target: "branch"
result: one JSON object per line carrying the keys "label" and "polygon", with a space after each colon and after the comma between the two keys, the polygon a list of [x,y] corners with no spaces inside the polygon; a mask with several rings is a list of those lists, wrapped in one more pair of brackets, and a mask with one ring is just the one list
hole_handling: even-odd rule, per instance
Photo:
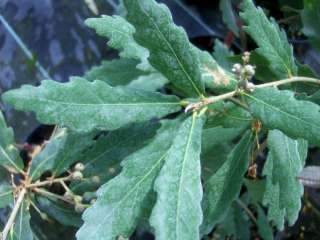
{"label": "branch", "polygon": [[26,185],[26,188],[36,188],[40,187],[49,186],[53,184],[54,183],[61,183],[61,181],[67,181],[71,179],[72,177],[70,174],[69,176],[60,178],[52,179],[53,180],[48,180],[40,182],[38,182],[31,184]]}
{"label": "branch", "polygon": [[22,188],[22,190],[20,191],[16,202],[10,216],[7,222],[1,235],[1,239],[4,240],[6,240],[7,237],[9,232],[13,225],[17,214],[24,199],[26,192],[26,188]]}
{"label": "branch", "polygon": [[[241,94],[241,90],[238,89],[231,92],[216,96],[205,98],[198,102],[189,104],[185,109],[185,112],[188,112],[190,110],[198,110],[201,108],[206,106],[217,102],[222,100],[231,99],[237,95],[237,94]],[[257,88],[278,87],[278,86],[295,82],[307,82],[311,83],[318,84],[320,85],[320,81],[319,79],[304,77],[292,77],[285,79],[281,80],[263,84],[258,85],[254,85],[253,90]]]}
{"label": "branch", "polygon": [[74,201],[68,199],[62,196],[52,193],[40,188],[37,188],[33,189],[34,192],[44,196],[45,197],[56,199],[66,202],[72,205],[74,205]]}

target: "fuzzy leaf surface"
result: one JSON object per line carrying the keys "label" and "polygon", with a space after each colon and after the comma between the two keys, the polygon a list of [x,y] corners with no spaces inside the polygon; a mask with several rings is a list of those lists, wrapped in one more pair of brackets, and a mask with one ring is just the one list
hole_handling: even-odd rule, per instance
{"label": "fuzzy leaf surface", "polygon": [[26,85],[19,89],[10,91],[3,95],[3,100],[20,110],[29,111],[34,111],[41,122],[47,124],[56,124],[69,127],[71,130],[79,132],[89,132],[96,129],[103,130],[113,130],[133,122],[141,122],[146,121],[152,118],[162,117],[166,115],[180,110],[179,98],[172,96],[168,96],[147,91],[138,90],[122,87],[112,87],[101,81],[89,82],[82,78],[73,78],[69,83],[59,83],[49,80],[43,81],[39,87],[28,86]]}
{"label": "fuzzy leaf surface", "polygon": [[273,19],[268,20],[262,9],[255,7],[252,0],[243,0],[242,11],[243,11],[240,15],[246,23],[245,31],[253,38],[259,47],[256,51],[263,56],[269,61],[270,67],[273,71],[279,78],[283,78],[290,77],[297,74],[297,68],[294,57],[293,52],[293,48],[288,42],[285,32],[281,30],[275,20]]}
{"label": "fuzzy leaf surface", "polygon": [[134,36],[138,43],[149,50],[150,56],[148,59],[151,65],[160,72],[177,88],[189,96],[201,96],[204,92],[204,86],[201,80],[200,66],[199,59],[196,53],[192,50],[193,46],[189,42],[188,38],[185,32],[181,27],[177,27],[173,22],[171,14],[169,10],[165,5],[157,3],[153,0],[146,1],[142,0],[125,0],[124,2],[128,12],[127,17],[128,21],[133,24],[136,29],[136,33]]}
{"label": "fuzzy leaf surface", "polygon": [[307,156],[308,146],[307,141],[301,139],[295,140],[291,139],[278,130],[273,130],[269,132],[268,141],[269,154],[264,168],[263,173],[266,177],[266,188],[263,201],[264,205],[269,205],[268,218],[271,222],[271,219],[279,229],[283,229],[284,222],[284,218],[288,219],[290,225],[294,224],[298,217],[301,206],[301,197],[303,193],[303,186],[297,179],[298,174],[303,168]]}
{"label": "fuzzy leaf surface", "polygon": [[293,92],[289,91],[282,91],[272,88],[265,88],[263,89],[256,89],[251,95],[245,94],[252,114],[256,118],[260,119],[264,126],[269,129],[278,129],[291,138],[297,139],[298,138],[303,138],[316,145],[320,146],[320,137],[319,133],[320,129],[320,107],[312,102],[295,100]]}
{"label": "fuzzy leaf surface", "polygon": [[111,86],[120,86],[120,85],[124,86],[128,84],[135,79],[141,76],[148,74],[149,73],[136,68],[138,63],[136,60],[121,58],[122,59],[117,59],[110,61],[104,61],[98,66],[91,69],[85,74],[84,78],[90,81],[99,80],[103,81],[107,83]]}
{"label": "fuzzy leaf surface", "polygon": [[234,74],[222,68],[213,58],[208,52],[203,51],[195,49],[195,50],[198,54],[200,61],[201,65],[202,79],[206,86],[206,87],[215,92],[226,92],[231,91],[235,89],[238,83]]}
{"label": "fuzzy leaf surface", "polygon": [[98,198],[95,204],[84,212],[83,218],[85,223],[77,233],[77,240],[88,239],[99,239],[112,240],[119,236],[129,237],[134,230],[142,213],[144,201],[152,191],[153,183],[164,162],[176,131],[175,131],[180,121],[176,120],[163,122],[163,124],[156,136],[148,145],[126,158],[122,163],[123,169],[121,173],[98,190]]}
{"label": "fuzzy leaf surface", "polygon": [[6,123],[3,115],[1,111],[0,112],[0,166],[3,166],[11,168],[19,171],[23,170],[23,164],[22,160],[19,155],[19,152],[15,146],[14,135],[12,128],[9,128]]}
{"label": "fuzzy leaf surface", "polygon": [[228,158],[212,177],[206,182],[204,187],[205,191],[202,206],[204,214],[204,220],[202,226],[202,233],[206,234],[210,232],[215,224],[222,220],[225,215],[226,211],[231,205],[233,201],[239,194],[248,165],[250,157],[250,152],[252,143],[253,135],[251,132],[247,131],[242,138],[229,155]]}
{"label": "fuzzy leaf surface", "polygon": [[133,36],[135,29],[130,23],[120,16],[108,16],[104,15],[100,18],[90,18],[85,21],[85,23],[96,31],[99,36],[105,37],[110,39],[108,43],[109,46],[120,51],[120,56],[124,58],[134,59],[142,61],[141,68],[145,70],[150,68],[147,58],[148,58],[149,54],[148,50],[139,45],[135,40]]}
{"label": "fuzzy leaf surface", "polygon": [[152,213],[150,221],[155,230],[155,235],[158,240],[195,240],[199,239],[199,227],[202,221],[201,201],[202,197],[201,173],[200,160],[202,127],[205,120],[201,117],[194,116],[188,118],[182,123],[170,149],[164,165],[159,174],[156,180],[154,189],[157,193],[157,201]]}

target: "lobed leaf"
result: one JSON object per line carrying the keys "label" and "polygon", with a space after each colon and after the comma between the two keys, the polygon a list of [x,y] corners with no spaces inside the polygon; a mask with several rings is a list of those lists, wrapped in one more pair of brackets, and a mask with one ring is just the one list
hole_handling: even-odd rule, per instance
{"label": "lobed leaf", "polygon": [[109,46],[120,51],[120,56],[124,58],[135,59],[141,61],[140,68],[144,70],[150,69],[150,67],[147,59],[149,55],[148,50],[142,47],[134,40],[133,36],[135,29],[130,23],[120,16],[108,16],[104,15],[100,18],[88,18],[85,22],[89,27],[94,28],[98,35],[109,38],[110,40],[108,43]]}
{"label": "lobed leaf", "polygon": [[209,180],[205,183],[204,187],[205,191],[202,206],[204,214],[204,220],[201,229],[202,233],[207,234],[210,232],[215,224],[222,220],[225,215],[226,211],[231,205],[233,201],[239,194],[243,181],[245,173],[248,167],[253,136],[251,132],[247,131],[242,138],[229,155],[228,158],[224,163]]}
{"label": "lobed leaf", "polygon": [[179,120],[173,121],[165,121],[155,137],[148,145],[126,158],[122,163],[123,169],[121,173],[98,190],[98,198],[95,204],[84,212],[83,218],[85,223],[80,229],[77,234],[77,239],[99,239],[112,240],[119,236],[129,237],[134,230],[142,213],[144,202],[152,190],[153,183],[167,155],[178,124]]}
{"label": "lobed leaf", "polygon": [[243,12],[240,15],[248,26],[243,27],[247,33],[253,38],[259,47],[256,51],[263,56],[269,61],[270,67],[276,75],[280,78],[285,78],[290,77],[297,74],[297,68],[294,57],[293,52],[293,48],[288,42],[286,35],[284,31],[280,29],[278,25],[274,19],[268,20],[261,8],[256,8],[254,5],[252,0],[244,0],[242,7]]}
{"label": "lobed leaf", "polygon": [[237,23],[237,17],[235,11],[234,11],[232,6],[233,2],[233,0],[221,0],[219,4],[220,11],[222,12],[222,17],[224,22],[228,27],[235,35],[237,37],[239,37],[239,27]]}
{"label": "lobed leaf", "polygon": [[6,92],[3,96],[3,100],[20,110],[29,111],[34,111],[41,122],[47,124],[56,124],[69,127],[71,130],[79,132],[89,132],[96,129],[103,130],[113,130],[133,122],[141,122],[146,121],[152,118],[162,117],[166,115],[180,110],[180,106],[179,99],[174,96],[168,96],[157,93],[121,87],[112,87],[101,81],[89,82],[82,78],[72,78],[69,83],[59,83],[49,80],[43,81],[40,87],[24,86],[19,89]]}
{"label": "lobed leaf", "polygon": [[245,95],[249,105],[252,115],[263,123],[263,126],[269,129],[278,129],[291,138],[297,139],[298,138],[303,138],[316,145],[320,146],[320,137],[319,133],[320,129],[320,107],[313,103],[306,101],[299,101],[294,98],[293,92],[289,91],[281,91],[274,88],[265,88],[263,89],[256,89],[251,95],[245,94]]}
{"label": "lobed leaf", "polygon": [[94,67],[85,74],[84,78],[90,81],[99,80],[103,81],[112,86],[120,86],[120,85],[124,86],[128,84],[138,77],[147,75],[149,73],[136,68],[138,63],[136,60],[121,58],[123,59],[117,59],[110,61],[103,61],[100,66]]}
{"label": "lobed leaf", "polygon": [[307,141],[301,139],[295,140],[291,139],[278,130],[269,131],[268,140],[268,144],[269,152],[267,161],[264,167],[263,174],[266,175],[266,188],[263,201],[263,204],[269,206],[268,219],[273,221],[280,230],[283,229],[284,222],[284,218],[288,219],[290,225],[294,224],[298,217],[301,206],[301,201],[300,199],[303,193],[303,186],[297,179],[297,175],[303,168],[307,156],[308,146]]}
{"label": "lobed leaf", "polygon": [[224,92],[228,92],[233,90],[236,89],[238,82],[234,74],[226,70],[219,65],[208,52],[203,51],[195,49],[193,50],[197,52],[200,60],[201,66],[202,81],[205,83],[206,87],[216,93]]}
{"label": "lobed leaf", "polygon": [[19,155],[19,152],[15,146],[14,135],[12,128],[9,128],[6,123],[3,115],[1,111],[0,112],[0,166],[8,167],[16,170],[17,171],[22,171],[24,166],[22,160]]}
{"label": "lobed leaf", "polygon": [[165,5],[156,3],[154,0],[145,1],[137,0],[125,0],[124,3],[127,9],[127,18],[131,24],[133,24],[136,29],[136,33],[134,36],[138,43],[149,50],[150,54],[148,59],[151,65],[161,73],[177,88],[189,96],[201,96],[204,92],[204,86],[201,80],[200,66],[199,59],[196,52],[193,50],[193,46],[189,43],[187,35],[183,29],[174,25],[169,9]]}
{"label": "lobed leaf", "polygon": [[220,40],[216,39],[214,42],[214,50],[212,54],[215,60],[219,63],[221,67],[230,71],[232,70],[232,63],[229,59],[229,58],[234,56],[234,53],[229,49],[227,45],[226,45],[222,42]]}
{"label": "lobed leaf", "polygon": [[201,136],[204,119],[195,115],[184,120],[181,125],[166,158],[165,163],[156,180],[154,189],[157,193],[157,200],[150,219],[150,224],[154,227],[156,238],[160,240],[166,240],[170,239],[181,240],[193,240],[200,239],[199,232],[199,227],[202,221],[201,201],[202,197],[202,189],[200,176],[201,174],[200,160],[201,144]]}

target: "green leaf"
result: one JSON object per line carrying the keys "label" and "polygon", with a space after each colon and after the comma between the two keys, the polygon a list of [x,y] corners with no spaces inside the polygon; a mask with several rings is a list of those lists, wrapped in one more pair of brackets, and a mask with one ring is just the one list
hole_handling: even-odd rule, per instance
{"label": "green leaf", "polygon": [[274,19],[268,20],[261,8],[256,8],[251,0],[244,0],[242,7],[243,11],[240,15],[244,20],[247,25],[244,29],[255,41],[259,47],[256,51],[263,56],[269,61],[270,67],[275,74],[280,78],[290,77],[297,74],[297,68],[293,54],[293,48],[288,42],[285,32],[281,30]]}
{"label": "green leaf", "polygon": [[155,72],[157,73],[152,73],[148,75],[141,76],[135,79],[128,84],[127,87],[131,88],[144,90],[151,91],[156,91],[164,87],[164,85],[168,83],[168,81],[162,74]]}
{"label": "green leaf", "polygon": [[34,111],[41,122],[47,124],[57,124],[62,126],[66,126],[77,132],[89,132],[95,129],[104,130],[113,130],[130,123],[147,121],[152,118],[162,117],[166,115],[180,110],[180,106],[179,99],[174,96],[168,96],[157,93],[121,87],[112,87],[101,81],[89,82],[82,78],[72,78],[69,83],[58,83],[50,80],[42,81],[41,86],[37,87],[28,86],[26,85],[19,89],[10,91],[3,95],[4,101],[16,107],[17,109],[27,111]]}
{"label": "green leaf", "polygon": [[10,178],[8,178],[8,175],[6,171],[0,168],[0,209],[8,206],[14,202],[13,195],[13,189],[9,182]]}
{"label": "green leaf", "polygon": [[203,233],[208,234],[212,229],[215,224],[222,220],[226,212],[225,210],[229,208],[233,201],[238,195],[240,191],[246,170],[247,170],[250,157],[251,146],[253,138],[253,134],[251,132],[247,131],[244,135],[241,140],[232,151],[229,155],[228,158],[215,174],[205,183],[204,187],[205,191],[202,206],[204,214],[204,220],[201,229]]}
{"label": "green leaf", "polygon": [[214,51],[212,54],[215,60],[219,63],[221,67],[230,71],[232,68],[232,63],[229,59],[229,58],[234,56],[233,52],[222,42],[216,38],[214,46]]}
{"label": "green leaf", "polygon": [[271,226],[269,224],[267,217],[264,212],[262,208],[258,205],[256,205],[257,207],[257,214],[258,212],[257,222],[258,232],[260,236],[261,236],[263,240],[273,240],[273,230]]}
{"label": "green leaf", "polygon": [[253,179],[255,180],[246,179],[245,178],[244,183],[247,189],[249,197],[250,197],[250,202],[255,204],[262,203],[263,197],[265,192],[265,188],[266,182],[263,178],[263,180]]}
{"label": "green leaf", "polygon": [[110,61],[103,61],[100,66],[94,67],[85,74],[84,78],[90,81],[99,80],[103,81],[107,83],[111,86],[120,86],[120,85],[124,86],[128,84],[135,79],[141,76],[148,74],[148,72],[143,71],[136,68],[138,62],[136,60],[128,59],[118,59]]}
{"label": "green leaf", "polygon": [[82,157],[83,151],[90,147],[93,142],[94,133],[88,134],[81,134],[73,132],[64,128],[59,130],[57,134],[54,137],[37,156],[33,159],[31,167],[30,174],[32,180],[36,180],[46,171],[50,171],[53,177],[58,176],[62,173],[68,170],[71,165],[76,162]]}
{"label": "green leaf", "polygon": [[137,225],[143,209],[144,201],[152,191],[153,182],[161,168],[167,155],[176,131],[179,120],[173,121],[165,121],[155,137],[148,145],[126,158],[122,163],[123,169],[121,173],[98,190],[98,198],[95,204],[86,211],[83,216],[84,224],[77,233],[77,240],[88,239],[108,239],[112,240],[119,236],[129,237],[132,233]]}
{"label": "green leaf", "polygon": [[320,18],[319,16],[320,12],[320,2],[317,0],[304,0],[304,7],[302,11],[300,12],[303,25],[303,27],[302,31],[309,39],[309,40],[315,48],[319,51],[320,51],[320,28],[319,24]]}
{"label": "green leaf", "polygon": [[[121,168],[120,163],[124,159],[146,145],[156,133],[160,123],[148,122],[146,123],[132,124],[126,127],[110,132],[106,135],[100,136],[92,146],[91,148],[87,150],[79,161],[84,163],[85,167],[83,174],[86,179],[90,179],[95,176],[99,177],[101,182],[104,183],[119,173]],[[90,181],[79,181],[81,182],[71,184],[72,191],[79,193],[86,191],[94,191],[100,185]]]}
{"label": "green leaf", "polygon": [[81,214],[75,212],[74,207],[69,207],[71,206],[62,203],[53,201],[43,197],[37,196],[36,200],[37,206],[41,211],[46,213],[48,216],[53,218],[63,225],[68,226],[80,227],[82,225]]}
{"label": "green leaf", "polygon": [[232,202],[234,203],[229,207],[231,208],[226,209],[226,216],[221,223],[216,228],[215,232],[218,236],[222,236],[218,239],[239,239],[241,240],[250,239],[250,225],[251,225],[248,218],[246,214],[240,206],[236,202]]}
{"label": "green leaf", "polygon": [[267,160],[262,174],[266,175],[266,190],[264,195],[263,204],[269,206],[268,219],[273,221],[280,230],[283,229],[284,217],[288,220],[290,225],[293,225],[296,220],[297,220],[299,211],[301,207],[301,197],[303,193],[303,186],[297,179],[298,174],[303,168],[307,156],[308,146],[307,141],[299,139],[295,140],[291,139],[278,130],[269,131],[268,140],[268,144],[269,152]]}
{"label": "green leaf", "polygon": [[314,144],[320,146],[320,137],[319,133],[320,129],[320,107],[313,103],[305,101],[299,101],[294,98],[294,93],[290,91],[280,91],[274,88],[265,88],[263,89],[256,89],[251,95],[245,94],[247,100],[251,111],[254,117],[260,119],[263,124],[263,126],[269,129],[278,129],[280,130],[289,137],[296,139],[297,138],[303,138]]}
{"label": "green leaf", "polygon": [[232,4],[232,0],[221,0],[219,6],[220,10],[222,13],[222,17],[224,22],[233,33],[238,37],[239,37],[239,28],[237,24],[237,17],[234,10],[233,9]]}
{"label": "green leaf", "polygon": [[213,128],[204,129],[203,132],[202,137],[201,156],[202,176],[205,181],[215,173],[221,166],[226,160],[228,155],[232,149],[233,145],[233,141],[242,133],[243,133],[243,129],[239,128],[229,128],[215,127]]}
{"label": "green leaf", "polygon": [[199,239],[199,227],[202,221],[201,203],[202,195],[200,158],[201,146],[201,136],[204,119],[193,114],[193,117],[189,117],[182,123],[170,149],[164,165],[159,175],[156,180],[154,189],[157,193],[157,201],[152,213],[150,220],[150,224],[154,227],[157,240],[194,240]]}
{"label": "green leaf", "polygon": [[25,199],[20,206],[20,207],[13,226],[12,230],[9,234],[8,239],[11,240],[32,240],[34,239],[30,224],[30,216],[28,203]]}
{"label": "green leaf", "polygon": [[3,115],[1,111],[0,112],[0,166],[8,167],[16,170],[21,171],[23,170],[23,164],[22,160],[19,155],[19,151],[17,150],[15,146],[14,135],[12,128],[9,128],[6,123]]}
{"label": "green leaf", "polygon": [[142,0],[125,0],[124,2],[128,12],[127,19],[133,24],[136,29],[136,33],[134,36],[138,43],[147,48],[150,52],[150,56],[148,59],[151,65],[160,72],[177,88],[189,96],[201,96],[204,92],[204,86],[201,80],[200,65],[199,59],[196,52],[193,50],[193,46],[189,43],[187,35],[183,29],[174,25],[171,14],[166,6],[162,4],[158,4],[153,0],[146,1]]}
{"label": "green leaf", "polygon": [[205,83],[206,87],[214,92],[220,93],[223,92],[228,92],[236,89],[238,82],[234,74],[223,69],[213,58],[208,52],[203,51],[195,49],[194,51],[198,52],[199,59],[200,59],[202,75],[202,81]]}
{"label": "green leaf", "polygon": [[128,22],[123,18],[119,16],[108,16],[104,15],[100,18],[88,18],[85,22],[89,27],[94,28],[97,33],[101,36],[109,38],[110,40],[108,43],[109,46],[115,49],[120,50],[120,56],[124,58],[129,58],[133,59],[140,60],[142,63],[140,67],[145,70],[150,68],[149,64],[147,59],[149,55],[148,50],[144,48],[137,44],[133,37],[134,31],[135,33],[135,28]]}
{"label": "green leaf", "polygon": [[209,114],[209,116],[206,123],[206,128],[210,128],[214,127],[221,126],[225,128],[235,128],[233,127],[243,128],[247,127],[252,121],[253,119],[248,111],[237,105],[233,103],[229,102],[225,103],[223,103],[215,108],[208,110]]}

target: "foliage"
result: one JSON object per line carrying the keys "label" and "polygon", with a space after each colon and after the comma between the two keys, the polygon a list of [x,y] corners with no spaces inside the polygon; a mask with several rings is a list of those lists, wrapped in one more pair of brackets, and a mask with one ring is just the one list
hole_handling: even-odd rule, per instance
{"label": "foliage", "polygon": [[[286,220],[290,226],[294,224],[300,211],[303,187],[296,178],[305,165],[309,145],[320,147],[320,109],[317,95],[320,81],[314,78],[298,76],[301,68],[293,53],[293,48],[284,32],[273,18],[269,19],[261,8],[255,6],[252,0],[243,0],[240,15],[244,23],[243,29],[259,48],[252,50],[252,55],[245,51],[241,60],[225,45],[216,39],[213,54],[202,51],[190,43],[184,29],[175,25],[169,9],[153,0],[123,0],[126,16],[106,16],[86,20],[86,24],[100,35],[109,39],[108,46],[119,51],[119,58],[111,61],[104,61],[101,65],[90,70],[82,77],[72,77],[68,83],[59,83],[46,79],[37,87],[24,85],[19,89],[6,92],[2,96],[3,101],[18,110],[33,112],[41,123],[55,125],[55,129],[49,140],[29,153],[29,157],[22,160],[15,142],[12,129],[7,126],[4,116],[0,112],[0,208],[7,208],[10,213],[3,229],[3,239],[43,239],[34,215],[39,214],[43,221],[56,222],[66,227],[77,228],[76,238],[80,240],[89,239],[94,240],[128,238],[138,229],[145,228],[161,240],[195,240],[210,237],[232,237],[247,240],[250,236],[250,227],[255,224],[262,239],[272,239],[273,227],[282,230]],[[317,1],[306,0],[303,12],[304,32],[315,45],[320,39],[309,13],[315,14]],[[237,36],[243,34],[233,5],[239,1],[222,1],[220,3],[226,23]],[[316,93],[310,96],[305,88],[295,84],[309,83]],[[257,173],[258,155],[265,156],[261,174]],[[264,84],[254,85],[254,76]],[[233,65],[235,58],[239,62]]]}

